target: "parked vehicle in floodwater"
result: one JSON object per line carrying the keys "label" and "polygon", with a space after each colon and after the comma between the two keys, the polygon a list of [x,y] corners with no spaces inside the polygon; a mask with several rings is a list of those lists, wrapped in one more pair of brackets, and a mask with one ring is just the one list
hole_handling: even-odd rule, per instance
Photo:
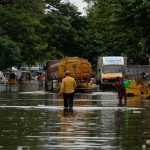
{"label": "parked vehicle in floodwater", "polygon": [[76,81],[77,85],[77,90],[83,90],[90,91],[91,93],[92,89],[91,82],[90,82],[93,75],[93,71],[91,63],[86,59],[77,57],[69,57],[59,60],[52,60],[48,61],[47,65],[46,76],[46,80],[45,85],[46,83],[47,90],[52,90],[53,88],[53,81],[57,82],[59,83],[55,84],[59,90],[62,79],[65,77],[65,72],[68,71],[70,71],[72,77],[74,77]]}
{"label": "parked vehicle in floodwater", "polygon": [[122,78],[124,77],[125,67],[127,64],[127,59],[126,57],[116,56],[108,56],[106,57],[99,57],[97,61],[97,74],[96,76],[97,84],[99,84],[101,89],[105,89],[107,87],[113,86],[112,85],[115,81],[116,77],[120,77]]}

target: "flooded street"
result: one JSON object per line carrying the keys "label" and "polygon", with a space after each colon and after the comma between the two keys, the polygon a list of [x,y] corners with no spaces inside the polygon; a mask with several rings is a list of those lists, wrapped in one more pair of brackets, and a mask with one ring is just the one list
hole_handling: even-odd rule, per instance
{"label": "flooded street", "polygon": [[24,90],[20,90],[20,92],[7,92],[5,91],[0,93],[0,150],[71,150],[108,150],[112,149],[117,150],[143,150],[150,149],[150,100],[145,100],[138,97],[129,97],[128,99],[127,106],[122,107],[118,107],[118,103],[117,94],[114,92],[102,92],[97,88],[94,89],[92,93],[76,93],[75,96],[73,111],[68,112],[64,112],[63,107],[63,99],[56,93],[47,92],[38,89],[30,90],[27,88]]}

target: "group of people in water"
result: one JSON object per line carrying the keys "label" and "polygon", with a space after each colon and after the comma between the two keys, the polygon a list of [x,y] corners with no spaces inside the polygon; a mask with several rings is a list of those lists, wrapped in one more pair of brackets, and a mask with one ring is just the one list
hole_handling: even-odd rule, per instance
{"label": "group of people in water", "polygon": [[[75,80],[71,75],[69,71],[66,72],[66,76],[62,81],[62,82],[59,94],[61,95],[61,94],[63,95],[64,103],[64,110],[72,110],[73,108],[73,103],[75,90],[77,85],[76,86],[76,82]],[[127,98],[126,89],[123,83],[123,79],[119,77],[118,78],[117,76],[116,81],[113,85],[118,93],[118,96],[119,102],[118,106],[123,106],[124,103],[126,106]]]}
{"label": "group of people in water", "polygon": [[[77,86],[75,79],[72,76],[71,78],[71,73],[68,71],[66,71],[65,76],[66,74],[65,78],[62,79],[62,81],[60,89],[59,95],[61,95],[63,96],[64,104],[64,109],[67,110],[72,110],[73,108],[73,104],[75,91]],[[117,77],[115,83],[113,85],[118,94],[118,99],[119,101],[118,106],[121,106],[126,105],[127,101],[127,97],[126,88],[123,83],[124,81],[124,79],[119,77]],[[41,72],[37,77],[38,82],[39,86],[39,87],[43,87],[44,86],[45,74]],[[18,84],[23,84],[24,78],[24,77],[25,76],[21,75],[18,81],[20,83]],[[13,74],[11,74],[10,77],[10,79],[15,79],[15,75]],[[27,74],[28,80],[31,80],[32,78],[30,74]],[[137,81],[140,82],[142,81]]]}
{"label": "group of people in water", "polygon": [[[66,72],[66,76],[62,81],[61,87],[60,89],[60,93],[58,94],[62,95],[61,94],[63,95],[64,103],[64,109],[72,109],[73,107],[73,102],[75,90],[77,85],[76,86],[76,81],[71,76],[70,72],[68,71]],[[116,77],[116,79],[114,83],[113,84],[114,89],[115,89],[118,94],[118,106],[126,106],[127,102],[127,95],[126,88],[127,88],[125,83],[129,83],[127,84],[130,85],[130,81],[120,77]],[[137,79],[137,84],[142,84],[144,81],[145,80],[145,76],[141,76],[141,77]]]}
{"label": "group of people in water", "polygon": [[[22,73],[21,73],[19,77],[14,73],[10,73],[7,81],[7,84],[11,85],[16,84],[17,84],[17,83],[21,85],[25,83],[25,81],[29,81],[33,79],[31,72],[24,72]],[[41,72],[37,77],[38,83],[40,88],[41,87],[44,85],[45,74]]]}

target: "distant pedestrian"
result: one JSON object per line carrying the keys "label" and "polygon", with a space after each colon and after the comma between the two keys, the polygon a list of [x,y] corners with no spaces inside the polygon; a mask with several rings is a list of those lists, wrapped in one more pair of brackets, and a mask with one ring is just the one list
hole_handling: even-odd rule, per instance
{"label": "distant pedestrian", "polygon": [[19,84],[23,84],[24,77],[22,76],[24,75],[21,75],[18,81],[19,81]]}
{"label": "distant pedestrian", "polygon": [[16,83],[16,77],[15,73],[10,73],[9,78],[7,82],[9,85],[15,85]]}
{"label": "distant pedestrian", "polygon": [[65,75],[67,76],[62,80],[60,91],[59,95],[60,94],[63,94],[64,102],[64,109],[68,109],[68,107],[71,111],[73,109],[73,105],[74,95],[76,87],[76,82],[74,78],[70,76],[70,72],[68,71],[67,70]]}
{"label": "distant pedestrian", "polygon": [[43,87],[44,83],[44,75],[41,73],[40,73],[37,78],[39,85],[39,87]]}
{"label": "distant pedestrian", "polygon": [[119,105],[120,106],[122,106],[122,101],[124,98],[124,102],[126,106],[127,98],[126,89],[123,84],[123,79],[119,77],[116,78],[115,87],[118,93]]}
{"label": "distant pedestrian", "polygon": [[32,75],[30,71],[28,74],[27,80],[29,81],[32,80]]}

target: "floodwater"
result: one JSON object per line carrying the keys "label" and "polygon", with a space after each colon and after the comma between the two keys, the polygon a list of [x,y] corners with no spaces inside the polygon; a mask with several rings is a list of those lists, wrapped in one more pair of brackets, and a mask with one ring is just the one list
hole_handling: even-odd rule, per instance
{"label": "floodwater", "polygon": [[145,100],[138,97],[129,97],[128,99],[127,106],[118,107],[117,93],[113,92],[102,92],[97,88],[93,89],[93,93],[76,93],[75,96],[73,111],[69,111],[67,112],[63,110],[63,99],[56,93],[47,92],[42,89],[34,88],[34,91],[30,86],[24,90],[19,90],[19,92],[13,91],[1,91],[0,94],[0,150],[145,150],[150,149],[150,100]]}

